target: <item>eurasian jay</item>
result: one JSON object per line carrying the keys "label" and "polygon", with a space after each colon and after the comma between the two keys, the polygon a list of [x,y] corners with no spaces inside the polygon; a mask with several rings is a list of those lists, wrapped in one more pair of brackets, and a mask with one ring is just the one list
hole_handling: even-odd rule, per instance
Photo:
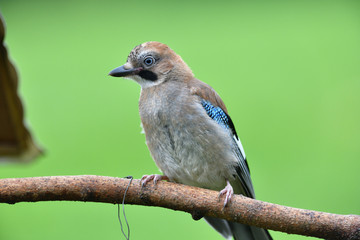
{"label": "eurasian jay", "polygon": [[[132,79],[141,85],[141,93],[139,103],[139,110],[143,129],[146,136],[146,143],[155,162],[164,175],[145,175],[142,179],[143,185],[152,180],[156,183],[158,180],[167,179],[174,182],[220,191],[220,195],[224,195],[224,208],[228,204],[233,193],[255,198],[254,191],[244,150],[237,134],[233,123],[222,100],[213,88],[197,79],[182,58],[166,45],[158,42],[147,42],[135,47],[130,53],[125,64],[111,71],[109,75],[116,77],[123,77]],[[228,239],[245,240],[267,240],[272,239],[267,230],[215,218],[205,217],[206,221],[224,237]]]}

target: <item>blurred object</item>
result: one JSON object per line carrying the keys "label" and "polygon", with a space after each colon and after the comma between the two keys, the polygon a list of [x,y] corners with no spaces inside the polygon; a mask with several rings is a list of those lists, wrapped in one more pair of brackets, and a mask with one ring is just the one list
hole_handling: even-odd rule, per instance
{"label": "blurred object", "polygon": [[8,59],[7,50],[4,45],[5,28],[3,22],[2,16],[0,14],[0,92],[0,162],[28,162],[34,159],[41,154],[41,150],[36,145],[32,139],[31,135],[24,123],[23,119],[24,115],[22,103],[17,93],[18,80],[16,71],[13,65]]}

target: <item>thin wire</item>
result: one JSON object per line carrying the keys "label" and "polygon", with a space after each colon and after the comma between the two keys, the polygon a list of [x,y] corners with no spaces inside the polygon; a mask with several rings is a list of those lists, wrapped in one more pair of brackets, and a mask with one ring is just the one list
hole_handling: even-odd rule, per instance
{"label": "thin wire", "polygon": [[130,238],[130,228],[126,217],[124,204],[126,195],[131,183],[133,179],[133,177],[132,176],[128,176],[124,178],[130,179],[129,183],[124,193],[123,199],[122,202],[123,215],[127,226],[128,232],[127,236],[126,233],[124,231],[121,220],[120,213],[120,204],[116,205],[118,206],[118,218],[120,225],[122,233],[125,236],[126,240],[129,240]]}

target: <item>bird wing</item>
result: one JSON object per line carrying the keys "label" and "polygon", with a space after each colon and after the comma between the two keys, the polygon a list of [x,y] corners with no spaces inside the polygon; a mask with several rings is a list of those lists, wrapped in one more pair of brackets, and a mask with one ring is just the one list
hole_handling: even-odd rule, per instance
{"label": "bird wing", "polygon": [[233,136],[233,139],[237,147],[236,150],[236,154],[238,158],[238,166],[236,167],[236,171],[242,187],[245,191],[243,194],[250,197],[255,198],[254,190],[250,176],[250,173],[244,150],[240,140],[236,132],[235,127],[231,119],[223,102],[218,94],[208,85],[198,80],[196,82],[191,84],[192,88],[191,89],[192,93],[200,97],[201,104],[206,112],[208,116],[224,128],[229,130]]}

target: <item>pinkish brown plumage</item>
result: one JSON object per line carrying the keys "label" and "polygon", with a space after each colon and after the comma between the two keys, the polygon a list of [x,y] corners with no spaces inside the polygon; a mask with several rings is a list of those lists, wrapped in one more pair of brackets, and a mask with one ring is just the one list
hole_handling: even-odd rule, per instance
{"label": "pinkish brown plumage", "polygon": [[[254,198],[255,196],[243,147],[236,133],[234,125],[229,116],[224,103],[212,87],[195,78],[191,70],[178,54],[166,45],[158,42],[147,42],[135,47],[129,55],[126,63],[110,72],[112,76],[130,78],[141,85],[141,93],[139,103],[139,110],[142,124],[146,137],[146,142],[155,163],[165,175],[144,175],[143,180],[144,187],[148,181],[166,179],[171,181],[220,191],[220,195],[225,195],[224,207],[229,204],[233,192]],[[223,236],[228,239],[259,240],[268,240],[272,238],[266,230],[214,218],[205,217],[206,221],[211,225]]]}

